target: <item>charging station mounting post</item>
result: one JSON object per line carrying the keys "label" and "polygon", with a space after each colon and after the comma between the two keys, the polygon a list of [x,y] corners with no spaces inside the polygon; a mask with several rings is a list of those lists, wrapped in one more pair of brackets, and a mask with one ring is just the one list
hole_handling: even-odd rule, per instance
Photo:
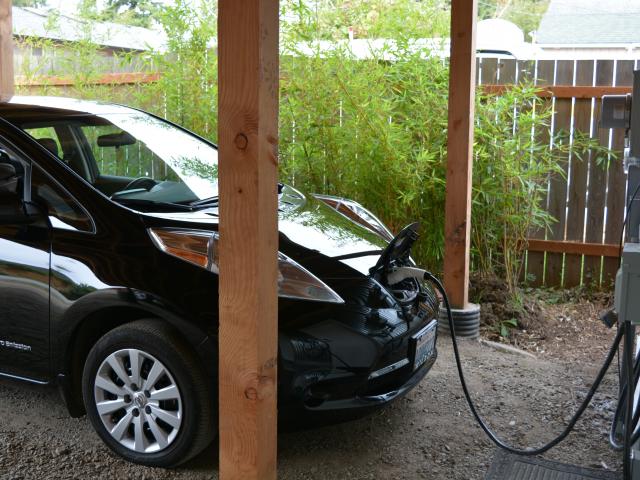
{"label": "charging station mounting post", "polygon": [[[477,6],[477,0],[453,0],[451,4],[451,42],[449,88],[445,224],[444,282],[453,307],[452,312],[458,336],[479,337],[480,309],[478,305],[469,304],[468,297],[470,250],[471,195],[474,125],[476,53],[475,43]],[[446,312],[441,311],[439,325],[441,329],[448,330]]]}

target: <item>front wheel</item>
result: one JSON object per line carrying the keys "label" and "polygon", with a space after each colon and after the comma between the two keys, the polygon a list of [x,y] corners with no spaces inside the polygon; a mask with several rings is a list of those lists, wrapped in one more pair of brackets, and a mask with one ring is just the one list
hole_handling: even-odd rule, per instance
{"label": "front wheel", "polygon": [[101,338],[89,353],[83,373],[83,397],[89,419],[102,440],[117,454],[132,462],[155,467],[172,467],[187,461],[205,448],[212,438],[214,429],[210,388],[195,355],[165,324],[156,320],[144,320],[116,328]]}

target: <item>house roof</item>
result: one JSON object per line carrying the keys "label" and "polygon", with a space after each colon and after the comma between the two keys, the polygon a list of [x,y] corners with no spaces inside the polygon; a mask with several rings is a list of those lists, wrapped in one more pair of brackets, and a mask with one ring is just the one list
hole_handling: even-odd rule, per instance
{"label": "house roof", "polygon": [[92,22],[44,9],[13,7],[12,11],[14,35],[44,38],[59,41],[66,41],[75,42],[89,38],[96,44],[107,47],[144,51],[152,48],[161,50],[167,40],[163,33],[150,29],[107,22]]}
{"label": "house roof", "polygon": [[551,0],[547,11],[542,18],[539,28],[536,33],[536,44],[567,44],[574,45],[623,44],[640,43],[640,0],[617,0],[613,1],[593,0]]}

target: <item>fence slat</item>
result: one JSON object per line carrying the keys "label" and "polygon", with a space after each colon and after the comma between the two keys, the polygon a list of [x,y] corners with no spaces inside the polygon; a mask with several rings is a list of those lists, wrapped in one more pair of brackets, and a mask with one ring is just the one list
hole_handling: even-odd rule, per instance
{"label": "fence slat", "polygon": [[[612,131],[612,149],[618,153],[618,157],[610,162],[608,170],[607,215],[605,233],[605,242],[610,243],[619,243],[621,233],[625,207],[625,193],[626,179],[623,168],[622,155],[624,147],[624,133],[620,128]],[[617,61],[615,72],[615,85],[632,85],[632,80],[633,61]],[[619,261],[615,258],[604,258],[603,281],[605,285],[613,283],[619,266]]]}
{"label": "fence slat", "polygon": [[[515,79],[514,83],[519,84],[527,82],[533,82],[536,65],[535,61],[531,60],[517,60],[516,65]],[[528,259],[528,252],[523,260],[524,264],[522,268],[520,268],[520,282],[527,282],[527,264],[534,261]],[[544,253],[537,255],[542,256],[541,268],[543,268],[544,257]],[[542,275],[540,277],[542,280]]]}
{"label": "fence slat", "polygon": [[[526,277],[529,284],[533,286],[542,286],[545,280],[545,262],[546,254],[543,252],[529,251],[527,254]],[[555,61],[546,60],[537,62],[537,66],[531,74],[535,81],[536,85],[546,85],[553,84],[555,65]],[[535,228],[529,233],[529,237],[533,239],[545,239],[546,233],[544,229]],[[541,142],[549,142],[548,132],[545,130],[541,132],[534,132],[534,135],[539,136]],[[549,99],[541,99],[536,101],[536,108],[544,108],[552,101]]]}
{"label": "fence slat", "polygon": [[499,76],[498,81],[501,83],[512,84],[516,82],[516,59],[502,59],[499,63]]}
{"label": "fence slat", "polygon": [[[557,220],[552,225],[547,235],[548,240],[564,240],[566,220],[566,206],[568,157],[563,165],[564,175],[553,174],[549,180],[548,211]],[[569,132],[571,124],[572,99],[555,99],[553,134],[563,131]],[[548,253],[546,259],[545,284],[562,286],[564,254],[556,253]],[[555,83],[570,84],[573,80],[574,61],[557,61]]]}
{"label": "fence slat", "polygon": [[535,66],[535,61],[531,60],[518,60],[517,63],[518,70],[516,78],[516,82],[519,83],[532,81],[534,80]]}
{"label": "fence slat", "polygon": [[[612,85],[615,83],[614,78],[614,60],[597,60],[596,85]],[[610,236],[606,234],[607,228],[606,223],[611,219],[608,209],[608,202],[609,200],[607,191],[611,166],[616,160],[611,160],[606,166],[603,181],[605,186],[604,199],[603,224],[602,238],[610,239]],[[613,259],[604,258],[602,262],[601,277],[601,282],[609,282],[610,273],[605,272],[611,272],[617,269],[617,262]],[[610,146],[611,130],[599,128],[598,133],[600,144],[604,146]]]}
{"label": "fence slat", "polygon": [[497,82],[498,70],[498,60],[495,58],[482,58],[482,72],[481,70],[482,82],[484,84],[489,84]]}
{"label": "fence slat", "polygon": [[[589,164],[589,175],[585,242],[599,243],[603,242],[603,230],[605,210],[606,190],[607,183],[606,168],[604,163],[599,163],[598,158],[594,155],[590,155]],[[584,267],[583,280],[585,284],[595,286],[600,284],[601,273],[602,257],[598,256],[585,256]],[[599,143],[602,144],[604,138],[608,140],[608,132],[604,135],[605,130],[599,129],[598,124],[601,106],[600,102],[595,102],[594,111],[592,118],[592,127],[593,137],[599,139]]]}
{"label": "fence slat", "polygon": [[[571,157],[567,202],[566,241],[583,241],[584,235],[584,226],[587,190],[588,164],[588,152],[574,152]],[[574,137],[576,132],[589,132],[591,121],[591,115],[592,99],[574,99],[573,120]],[[580,286],[582,278],[582,269],[583,255],[565,254],[565,270],[563,283],[565,287]],[[576,61],[575,84],[580,85],[591,83],[593,78],[593,61]]]}
{"label": "fence slat", "polygon": [[[626,177],[623,166],[622,157],[622,153],[624,146],[624,133],[619,130],[614,130],[612,137],[612,149],[616,152],[618,156],[610,162],[608,170],[607,213],[607,218],[605,232],[605,241],[608,243],[618,243],[620,239],[625,208],[625,191]],[[619,259],[615,258],[606,258],[603,270],[603,281],[605,285],[613,283],[619,266]]]}

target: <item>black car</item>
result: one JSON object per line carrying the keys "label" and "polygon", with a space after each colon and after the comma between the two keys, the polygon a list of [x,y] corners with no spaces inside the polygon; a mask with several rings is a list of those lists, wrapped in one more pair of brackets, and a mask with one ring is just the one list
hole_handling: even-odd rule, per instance
{"label": "black car", "polygon": [[[17,97],[0,107],[0,375],[41,384],[57,384],[72,416],[87,414],[98,434],[112,450],[129,460],[152,466],[174,466],[187,460],[207,446],[217,430],[217,244],[218,238],[217,147],[192,133],[148,113],[118,105],[48,97]],[[411,278],[389,286],[386,274],[399,266],[412,265],[410,249],[417,236],[414,224],[394,238],[376,217],[355,202],[335,197],[306,195],[287,185],[279,185],[279,410],[281,418],[308,418],[325,413],[352,415],[386,404],[413,388],[434,364],[438,300],[430,286]]]}

